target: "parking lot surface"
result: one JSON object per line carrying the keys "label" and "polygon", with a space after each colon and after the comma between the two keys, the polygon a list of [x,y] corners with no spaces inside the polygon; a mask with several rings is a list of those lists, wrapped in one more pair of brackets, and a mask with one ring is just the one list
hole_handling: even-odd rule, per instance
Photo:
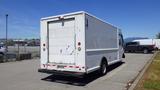
{"label": "parking lot surface", "polygon": [[132,53],[133,54],[126,54],[126,58],[123,61],[123,63],[120,63],[110,66],[108,72],[105,76],[101,77],[98,76],[96,72],[88,75],[86,78],[65,77],[61,76],[57,76],[49,74],[38,73],[37,71],[39,66],[39,59],[32,60],[28,60],[16,62],[1,63],[0,66],[0,90],[125,90],[128,82],[131,82],[138,74],[142,69],[147,62],[149,61],[153,54],[139,54],[141,53],[136,54]]}

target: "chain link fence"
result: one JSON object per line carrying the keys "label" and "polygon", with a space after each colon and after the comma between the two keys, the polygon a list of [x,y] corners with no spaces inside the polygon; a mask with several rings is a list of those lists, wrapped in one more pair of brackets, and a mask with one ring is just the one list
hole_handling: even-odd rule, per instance
{"label": "chain link fence", "polygon": [[17,45],[13,46],[8,46],[8,52],[3,55],[0,55],[0,62],[4,62],[15,61],[28,59],[35,58],[39,58],[40,56],[40,46],[24,46],[26,45],[22,46]]}

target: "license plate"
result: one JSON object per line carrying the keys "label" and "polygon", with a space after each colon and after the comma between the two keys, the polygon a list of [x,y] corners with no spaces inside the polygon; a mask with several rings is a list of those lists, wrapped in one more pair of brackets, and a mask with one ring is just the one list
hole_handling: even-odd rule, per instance
{"label": "license plate", "polygon": [[57,68],[64,68],[66,66],[61,65],[57,65]]}

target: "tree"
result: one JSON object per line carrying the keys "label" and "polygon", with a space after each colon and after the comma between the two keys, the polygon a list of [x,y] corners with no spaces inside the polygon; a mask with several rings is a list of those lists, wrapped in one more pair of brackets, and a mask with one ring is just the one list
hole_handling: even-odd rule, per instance
{"label": "tree", "polygon": [[157,39],[160,39],[160,31],[156,36]]}

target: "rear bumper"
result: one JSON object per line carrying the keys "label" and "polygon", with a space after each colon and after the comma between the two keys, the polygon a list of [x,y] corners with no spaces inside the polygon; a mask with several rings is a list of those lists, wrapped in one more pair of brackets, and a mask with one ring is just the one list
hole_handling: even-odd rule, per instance
{"label": "rear bumper", "polygon": [[52,70],[44,69],[38,69],[38,72],[52,74],[57,75],[68,76],[81,77],[82,77],[87,73],[83,72],[77,72],[63,71]]}

